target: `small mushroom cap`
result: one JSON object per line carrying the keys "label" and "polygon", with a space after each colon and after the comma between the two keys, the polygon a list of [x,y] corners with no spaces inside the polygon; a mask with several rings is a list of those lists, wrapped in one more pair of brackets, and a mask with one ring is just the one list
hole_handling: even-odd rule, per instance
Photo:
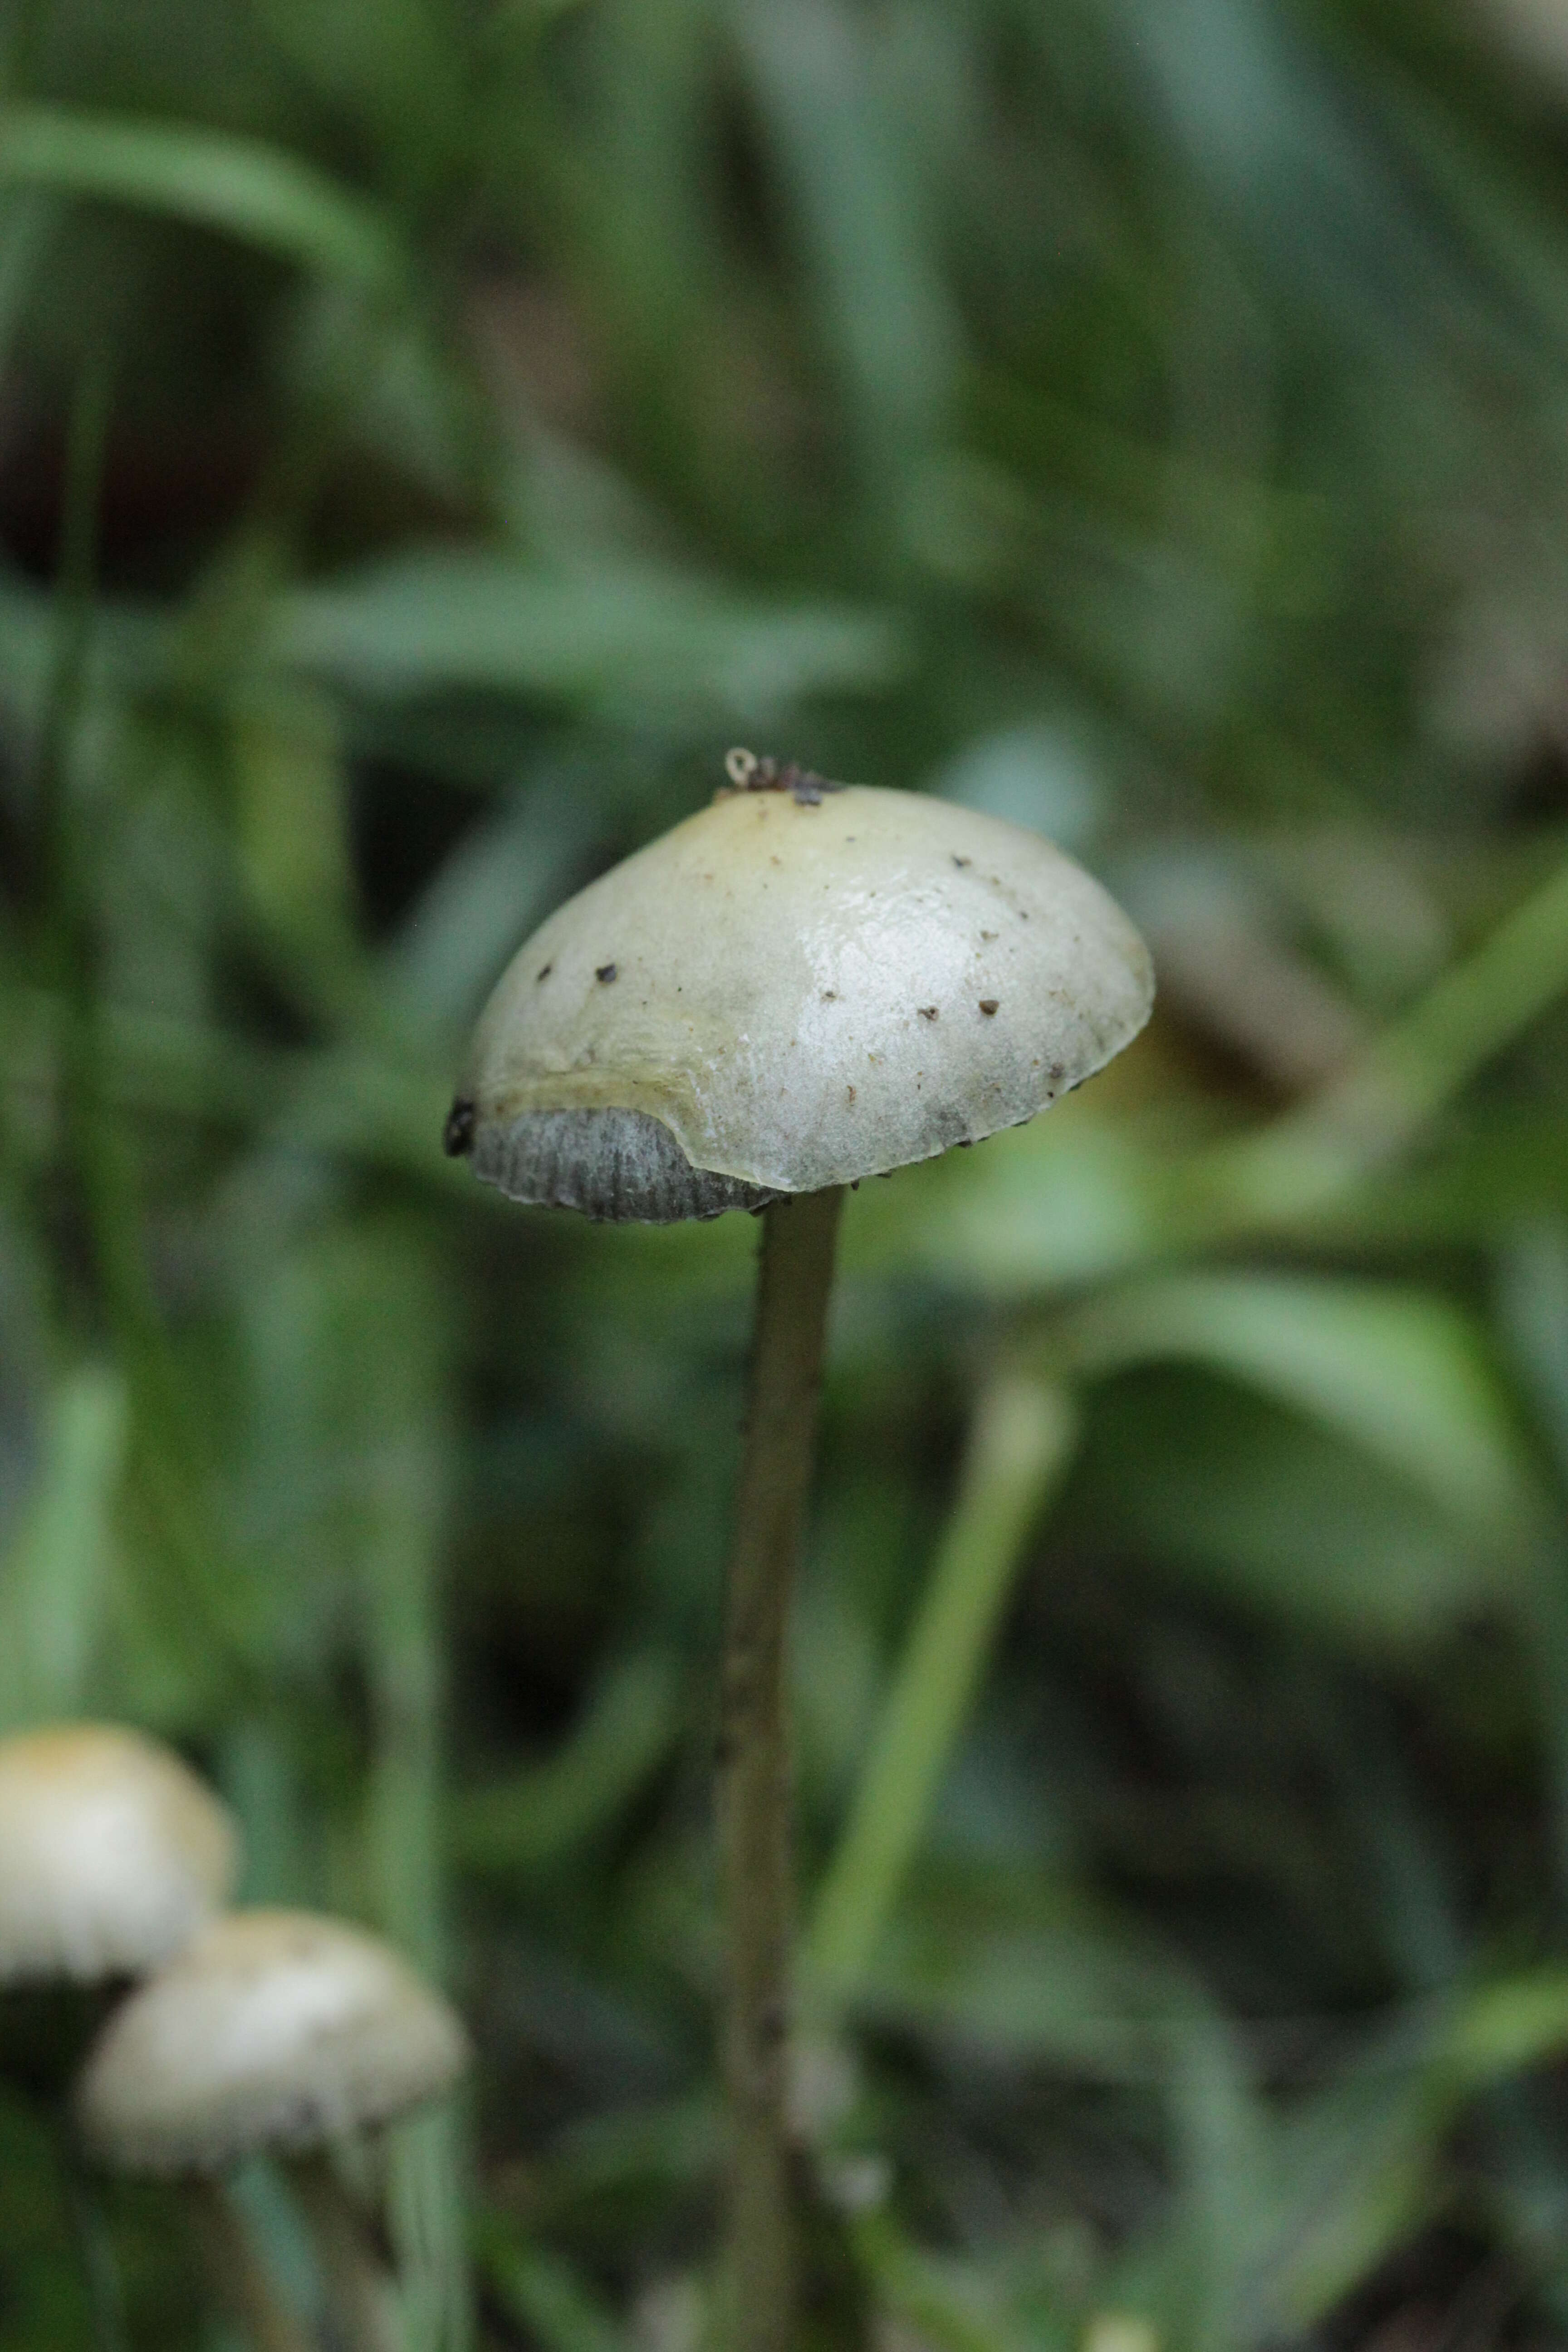
{"label": "small mushroom cap", "polygon": [[54,1726],[0,1740],[0,1984],[68,1978],[82,1983],[149,1971],[174,1954],[228,1895],[236,1871],[238,1841],[228,1811],[174,1752],[137,1731],[107,1724]]}
{"label": "small mushroom cap", "polygon": [[448,1130],[448,1149],[472,1151],[476,1172],[516,1198],[660,1222],[854,1181],[931,1156],[1028,1118],[1100,1068],[1143,1026],[1153,997],[1150,956],[1132,925],[1102,887],[1055,846],[1016,825],[922,795],[853,785],[800,800],[791,790],[750,790],[723,796],[596,880],[547,919],[509,966],[482,1015]]}
{"label": "small mushroom cap", "polygon": [[259,1909],[230,1913],[210,1923],[166,1971],[140,1989],[118,2010],[96,2045],[77,2087],[77,2114],[86,2142],[97,2156],[122,2169],[159,2174],[218,2170],[260,2149],[298,2149],[394,2117],[447,2089],[469,2054],[464,2029],[450,2006],[383,1939],[339,1920],[301,1912]]}

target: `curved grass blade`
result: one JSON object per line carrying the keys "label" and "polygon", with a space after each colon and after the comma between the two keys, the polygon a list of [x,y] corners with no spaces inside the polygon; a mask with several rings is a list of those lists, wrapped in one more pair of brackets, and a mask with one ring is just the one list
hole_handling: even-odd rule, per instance
{"label": "curved grass blade", "polygon": [[376,207],[300,157],[258,141],[198,125],[29,106],[10,108],[0,118],[0,184],[35,187],[158,213],[237,238],[258,249],[382,299],[395,294],[405,276],[405,256]]}

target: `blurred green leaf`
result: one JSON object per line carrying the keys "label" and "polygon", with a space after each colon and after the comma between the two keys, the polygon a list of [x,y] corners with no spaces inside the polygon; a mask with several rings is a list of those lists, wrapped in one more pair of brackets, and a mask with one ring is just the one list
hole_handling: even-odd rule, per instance
{"label": "blurred green leaf", "polygon": [[1099,1541],[1129,1546],[1184,1583],[1321,1633],[1367,1654],[1426,1646],[1470,1612],[1505,1597],[1502,1555],[1489,1531],[1479,1536],[1358,1446],[1249,1390],[1200,1372],[1155,1370],[1111,1384],[1087,1417],[1083,1456],[1063,1504],[1063,1532],[1069,1541],[1092,1528]]}
{"label": "blurred green leaf", "polygon": [[1205,1363],[1304,1412],[1378,1459],[1469,1529],[1510,1552],[1528,1537],[1539,1521],[1541,1503],[1508,1411],[1474,1328],[1458,1307],[1429,1292],[1331,1279],[1219,1273],[1173,1276],[1114,1292],[1064,1319],[1052,1340],[1067,1362],[1093,1377],[1142,1362],[1179,1357]]}
{"label": "blurred green leaf", "polygon": [[102,1633],[117,1551],[113,1516],[125,1458],[129,1419],[124,1384],[111,1366],[86,1364],[59,1383],[44,1415],[41,1456],[29,1502],[0,1566],[0,1726],[7,1727],[80,1714],[89,1701],[95,1649]]}
{"label": "blurred green leaf", "polygon": [[997,2308],[1001,2298],[978,2264],[933,2256],[914,2243],[888,2210],[875,2207],[850,2218],[849,2235],[854,2250],[887,2315],[915,2331],[915,2340],[933,2352],[1023,2352],[1037,2340],[1011,2326],[1005,2314]]}
{"label": "blurred green leaf", "polygon": [[905,1918],[868,1966],[858,2005],[872,2017],[898,2020],[994,2060],[1047,2062],[1063,2072],[1105,2081],[1158,2082],[1178,2039],[1202,2005],[1195,1986],[1177,1959],[1129,1934],[1127,1927],[1067,1889],[1044,1890],[1035,1908],[1045,1915],[1027,1926],[990,1927],[957,1913],[945,1920],[934,1902],[943,1883],[936,1877],[910,1899]]}
{"label": "blurred green leaf", "polygon": [[1568,1226],[1555,1217],[1535,1219],[1521,1225],[1500,1252],[1500,1305],[1504,1331],[1527,1383],[1530,1396],[1554,1455],[1560,1479],[1568,1487]]}
{"label": "blurred green leaf", "polygon": [[292,153],[198,124],[123,118],[12,103],[0,117],[0,181],[151,210],[230,236],[285,260],[344,280],[378,299],[396,294],[404,284],[407,267],[394,233],[374,205]]}
{"label": "blurred green leaf", "polygon": [[[1003,1300],[1116,1276],[1156,1255],[1170,1228],[1163,1171],[1132,1135],[1097,1114],[1091,1097],[1058,1108],[1024,1128],[992,1137],[965,1161],[940,1160],[899,1174],[905,1202],[884,1209],[880,1194],[868,1206],[900,1255],[929,1267],[934,1275]],[[852,1225],[847,1245],[858,1246]]]}
{"label": "blurred green leaf", "polygon": [[1248,2291],[1247,2252],[1258,2229],[1259,2191],[1267,2173],[1268,2123],[1234,2035],[1225,2021],[1198,2011],[1176,2036],[1167,2080],[1173,2147],[1173,2213],[1162,2231],[1168,2251],[1162,2332],[1198,2352],[1200,2347],[1237,2346],[1253,2335],[1257,2317]]}
{"label": "blurred green leaf", "polygon": [[1568,2044],[1568,1969],[1550,1965],[1531,1972],[1492,1979],[1463,1994],[1446,2028],[1440,2046],[1440,2057],[1468,2090],[1558,2056]]}
{"label": "blurred green leaf", "polygon": [[452,1807],[451,1830],[458,1858],[468,1868],[502,1877],[558,1863],[583,1843],[607,1829],[667,1758],[678,1730],[681,1678],[675,1660],[663,1652],[634,1651],[602,1671],[568,1739],[550,1760],[517,1773],[507,1783],[466,1792]]}
{"label": "blurred green leaf", "polygon": [[1262,2217],[1251,2254],[1249,2287],[1277,2325],[1299,2327],[1314,2325],[1428,2218],[1439,2195],[1435,2146],[1452,2111],[1427,2060],[1406,2047],[1375,2041],[1368,2053],[1343,2064],[1329,2084],[1300,2097],[1275,2127],[1259,2188]]}
{"label": "blurred green leaf", "polygon": [[307,83],[331,103],[370,131],[383,150],[391,175],[405,182],[425,180],[450,160],[464,95],[462,27],[457,12],[434,0],[378,0],[372,38],[362,0],[260,0],[259,14],[268,32]]}
{"label": "blurred green leaf", "polygon": [[477,551],[411,553],[344,584],[296,591],[280,606],[273,645],[279,660],[367,692],[404,697],[461,687],[559,699],[649,697],[655,705],[696,698],[733,713],[759,716],[813,690],[879,688],[901,665],[898,635],[889,620],[843,607],[748,604],[679,576],[629,572],[577,576],[530,569],[513,558]]}
{"label": "blurred green leaf", "polygon": [[328,957],[340,966],[351,951],[352,882],[342,793],[341,745],[331,714],[300,696],[265,703],[245,713],[235,735],[234,769],[237,843],[248,887],[263,920],[310,958]]}
{"label": "blurred green leaf", "polygon": [[851,1994],[894,1909],[958,1738],[972,1710],[1033,1524],[1070,1465],[1079,1433],[1078,1413],[1065,1388],[1010,1367],[990,1378],[976,1400],[958,1494],[903,1653],[894,1665],[851,1808],[817,1895],[799,1968],[807,2000],[835,2002]]}
{"label": "blurred green leaf", "polygon": [[478,1012],[485,995],[520,942],[561,897],[589,848],[591,814],[580,801],[567,801],[559,788],[534,787],[480,824],[453,850],[407,917],[391,953],[407,1027],[437,1029]]}
{"label": "blurred green leaf", "polygon": [[488,2283],[510,2318],[527,2328],[546,2352],[625,2352],[627,2338],[600,2301],[561,2258],[494,2225],[488,2227],[482,2236],[482,2261]]}
{"label": "blurred green leaf", "polygon": [[737,0],[731,15],[806,251],[808,278],[830,349],[848,379],[857,410],[864,466],[872,478],[937,436],[952,390],[961,341],[959,320],[921,226],[924,192],[917,168],[919,133],[906,109],[889,103],[898,50],[875,24],[830,0],[798,0],[786,13],[752,0]]}

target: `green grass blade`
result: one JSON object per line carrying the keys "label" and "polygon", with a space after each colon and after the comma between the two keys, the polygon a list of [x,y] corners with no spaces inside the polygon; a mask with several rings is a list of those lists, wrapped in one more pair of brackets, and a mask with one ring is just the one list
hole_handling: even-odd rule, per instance
{"label": "green grass blade", "polygon": [[46,1413],[41,1462],[33,1496],[0,1570],[0,1728],[79,1713],[86,1703],[115,1549],[112,1513],[124,1465],[129,1419],[124,1384],[111,1369],[86,1364],[61,1382]]}
{"label": "green grass blade", "polygon": [[1064,1319],[1052,1335],[1053,1356],[1090,1375],[1173,1358],[1199,1361],[1267,1392],[1375,1455],[1468,1527],[1505,1549],[1518,1551],[1540,1522],[1541,1500],[1478,1334],[1459,1307],[1428,1292],[1344,1279],[1222,1273],[1170,1276],[1111,1293]]}
{"label": "green grass blade", "polygon": [[800,1973],[807,2000],[831,2008],[851,1994],[889,1916],[953,1747],[974,1696],[1027,1534],[1070,1460],[1078,1426],[1072,1402],[1063,1391],[1020,1372],[996,1376],[979,1396],[954,1511],[938,1551],[911,1633],[895,1673],[845,1828],[818,1895]]}
{"label": "green grass blade", "polygon": [[64,108],[14,106],[0,116],[0,184],[35,188],[155,212],[234,237],[276,257],[347,283],[377,299],[395,296],[406,279],[405,259],[393,233],[374,205],[293,153],[260,142],[196,124],[76,112]]}

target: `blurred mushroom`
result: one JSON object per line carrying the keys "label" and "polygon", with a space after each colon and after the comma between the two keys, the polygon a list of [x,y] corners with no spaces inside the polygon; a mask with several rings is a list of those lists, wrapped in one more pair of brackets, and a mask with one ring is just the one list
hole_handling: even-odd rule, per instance
{"label": "blurred mushroom", "polygon": [[110,1994],[167,1960],[226,1898],[236,1873],[238,1839],[227,1811],[174,1752],[132,1728],[83,1722],[48,1727],[0,1740],[0,1987],[6,1989],[7,2061],[40,2088],[59,2088]]}
{"label": "blurred mushroom", "polygon": [[1527,79],[1526,86],[1538,98],[1560,103],[1568,93],[1568,8],[1563,0],[1474,0],[1474,15],[1510,64]]}
{"label": "blurred mushroom", "polygon": [[184,2178],[221,2277],[258,2343],[280,2347],[294,2335],[252,2255],[247,2263],[218,2177],[247,2157],[265,2153],[286,2157],[313,2231],[337,2327],[353,2352],[389,2352],[398,2340],[391,2284],[325,2152],[331,2141],[384,2124],[447,2090],[468,2061],[467,2035],[452,2009],[383,1939],[335,1919],[293,1911],[234,1912],[211,1923],[164,1973],[142,1988],[121,2007],[92,2053],[77,2089],[77,2115],[87,2146],[102,2162],[129,2172]]}
{"label": "blurred mushroom", "polygon": [[734,2352],[779,2352],[795,2342],[784,2084],[790,1884],[784,1669],[788,1599],[811,1464],[825,1320],[842,1188],[1028,1119],[1100,1067],[1143,1026],[1152,997],[1149,956],[1132,926],[1099,885],[1053,845],[998,818],[902,792],[833,784],[797,767],[732,751],[717,801],[594,882],[545,921],[511,961],[483,1012],[445,1144],[514,1200],[575,1207],[596,1218],[665,1223],[742,1207],[765,1212],[744,1452],[729,1572],[720,1747],[728,1948],[724,2065],[734,2137],[729,2179],[730,2332]]}
{"label": "blurred mushroom", "polygon": [[172,1750],[132,1728],[105,1724],[68,1722],[0,1739],[0,2069],[38,2099],[56,2135],[63,2188],[90,2299],[96,2305],[103,2290],[107,2261],[94,2190],[83,2175],[64,2105],[70,2078],[108,2011],[130,1983],[166,1961],[227,1897],[237,1871],[238,1839],[228,1811]]}

